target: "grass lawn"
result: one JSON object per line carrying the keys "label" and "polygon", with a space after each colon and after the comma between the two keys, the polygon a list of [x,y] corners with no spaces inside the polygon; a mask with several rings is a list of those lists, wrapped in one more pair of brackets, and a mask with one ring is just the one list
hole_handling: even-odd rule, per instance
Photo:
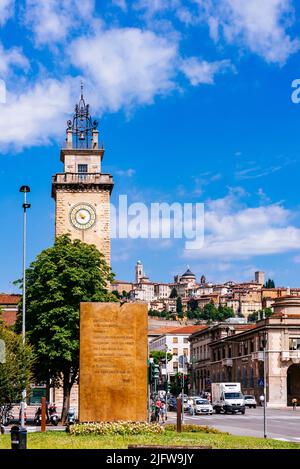
{"label": "grass lawn", "polygon": [[[223,434],[193,433],[181,433],[180,435],[172,431],[167,431],[162,435],[150,435],[122,436],[118,435],[112,436],[93,436],[89,435],[85,436],[80,436],[70,435],[64,432],[49,431],[45,433],[32,433],[28,434],[28,449],[116,449],[127,448],[128,444],[148,444],[164,445],[167,447],[174,445],[197,445],[210,446],[215,449],[300,449],[300,445],[296,443],[279,441],[270,439],[262,439],[251,437],[242,437]],[[0,449],[10,449],[10,435],[0,435]]]}

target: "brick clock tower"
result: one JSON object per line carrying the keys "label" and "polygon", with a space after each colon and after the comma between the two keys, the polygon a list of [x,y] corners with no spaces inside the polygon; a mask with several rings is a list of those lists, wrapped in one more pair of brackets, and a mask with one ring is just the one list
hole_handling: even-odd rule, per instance
{"label": "brick clock tower", "polygon": [[56,202],[55,221],[55,237],[67,233],[71,234],[71,239],[79,239],[88,244],[94,244],[105,257],[106,262],[110,265],[110,197],[113,187],[113,179],[111,175],[102,173],[101,166],[104,153],[103,145],[99,148],[98,139],[97,121],[92,121],[89,110],[89,105],[85,103],[81,86],[81,97],[79,103],[75,107],[73,120],[68,120],[66,134],[66,147],[61,149],[60,158],[64,166],[64,172],[54,175],[52,179],[52,196]]}

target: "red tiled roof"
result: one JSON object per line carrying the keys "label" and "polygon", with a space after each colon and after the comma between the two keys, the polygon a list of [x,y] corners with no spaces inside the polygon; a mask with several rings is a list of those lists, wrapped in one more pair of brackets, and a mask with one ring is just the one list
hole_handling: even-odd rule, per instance
{"label": "red tiled roof", "polygon": [[230,324],[234,326],[234,329],[239,330],[246,330],[256,328],[256,324],[244,324],[238,325]]}
{"label": "red tiled roof", "polygon": [[167,333],[170,334],[174,334],[172,335],[178,334],[182,334],[189,335],[204,329],[208,327],[209,326],[203,325],[195,325],[191,326],[186,326],[174,328]]}
{"label": "red tiled roof", "polygon": [[19,302],[21,298],[21,295],[15,294],[0,294],[0,303],[1,305],[10,304],[17,305]]}
{"label": "red tiled roof", "polygon": [[163,328],[159,328],[155,329],[155,328],[149,330],[148,334],[151,335],[153,334],[158,335],[162,335],[174,330],[174,327],[161,327]]}

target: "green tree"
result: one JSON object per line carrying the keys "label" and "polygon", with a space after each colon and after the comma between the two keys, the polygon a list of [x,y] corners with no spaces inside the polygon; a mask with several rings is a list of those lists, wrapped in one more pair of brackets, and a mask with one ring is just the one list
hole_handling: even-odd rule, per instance
{"label": "green tree", "polygon": [[[65,421],[69,406],[71,389],[78,377],[79,361],[79,314],[80,302],[95,302],[116,301],[116,297],[109,292],[107,288],[113,277],[110,268],[106,263],[103,256],[94,245],[89,245],[77,240],[72,241],[68,235],[64,235],[56,239],[54,246],[42,251],[26,271],[27,293],[27,304],[26,322],[27,336],[34,349],[36,359],[35,376],[38,381],[49,383],[50,378],[52,386],[63,386],[63,398],[62,421]],[[16,328],[20,328],[20,320],[18,320]],[[21,317],[21,311],[22,305],[20,305],[19,318]]]}
{"label": "green tree", "polygon": [[273,313],[272,309],[268,307],[267,308],[263,308],[263,309],[248,315],[247,321],[250,322],[256,322],[261,319],[270,317]]}
{"label": "green tree", "polygon": [[275,288],[275,284],[274,280],[273,280],[269,278],[265,284],[264,287],[265,288],[269,289],[270,288]]}
{"label": "green tree", "polygon": [[220,321],[223,321],[227,319],[235,316],[233,309],[229,307],[225,306],[219,305],[217,310],[216,319]]}
{"label": "green tree", "polygon": [[1,355],[2,355],[0,363],[0,406],[9,405],[16,402],[20,402],[22,398],[22,391],[26,388],[29,392],[29,386],[32,375],[31,372],[34,358],[33,357],[33,351],[31,346],[27,344],[23,345],[22,337],[16,334],[0,323],[0,339]]}
{"label": "green tree", "polygon": [[120,295],[118,291],[117,290],[113,290],[112,293],[114,295],[115,295],[117,299],[120,299]]}
{"label": "green tree", "polygon": [[204,306],[201,319],[203,319],[210,322],[216,320],[218,314],[218,310],[212,301],[211,303],[208,303]]}
{"label": "green tree", "polygon": [[170,294],[170,298],[177,298],[178,295],[177,290],[175,287],[173,287]]}
{"label": "green tree", "polygon": [[176,304],[176,311],[179,316],[181,314],[183,309],[182,306],[182,302],[181,297],[177,297]]}
{"label": "green tree", "polygon": [[[150,357],[152,357],[155,364],[160,364],[165,363],[165,360],[166,354],[164,350],[155,350],[150,352]],[[167,352],[167,361],[170,362],[168,361],[172,360],[172,353]]]}

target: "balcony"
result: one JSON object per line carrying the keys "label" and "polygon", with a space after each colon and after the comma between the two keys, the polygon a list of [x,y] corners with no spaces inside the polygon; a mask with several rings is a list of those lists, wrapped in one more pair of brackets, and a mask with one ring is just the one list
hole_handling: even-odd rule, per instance
{"label": "balcony", "polygon": [[113,178],[110,174],[92,173],[58,173],[52,177],[52,196],[54,196],[57,189],[68,190],[76,189],[80,188],[84,190],[88,188],[98,188],[100,185],[102,189],[107,189],[111,192],[114,184],[113,182]]}
{"label": "balcony", "polygon": [[222,366],[231,367],[233,366],[233,360],[230,358],[224,358],[226,359],[222,359]]}
{"label": "balcony", "polygon": [[300,350],[293,350],[289,351],[282,351],[281,354],[281,360],[284,361],[290,361],[290,360],[294,363],[300,363]]}

